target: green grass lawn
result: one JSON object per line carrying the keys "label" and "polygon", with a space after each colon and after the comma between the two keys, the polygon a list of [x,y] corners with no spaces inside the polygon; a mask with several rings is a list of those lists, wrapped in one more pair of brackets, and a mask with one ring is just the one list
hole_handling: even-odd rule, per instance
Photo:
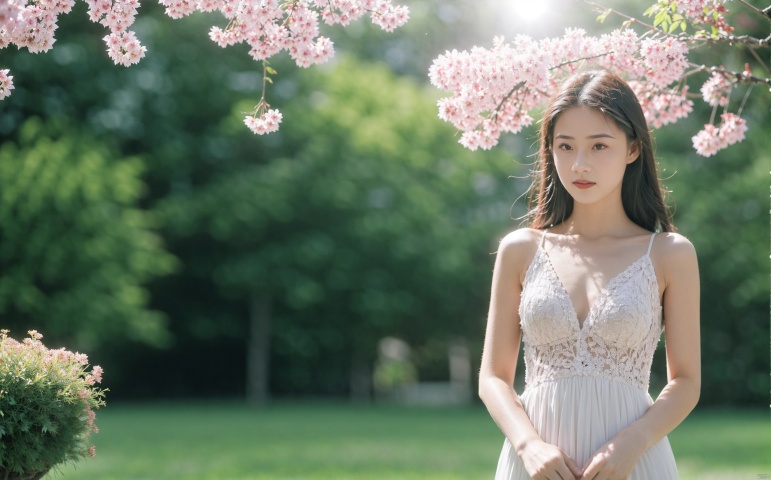
{"label": "green grass lawn", "polygon": [[[415,408],[316,403],[276,404],[263,409],[251,409],[233,402],[187,404],[112,405],[98,413],[99,434],[93,437],[98,455],[49,474],[44,480],[171,480],[194,479],[209,480],[306,479],[310,480],[423,479],[492,479],[503,437],[483,408]],[[669,436],[677,459],[682,479],[754,480],[771,471],[771,431],[768,413],[736,411],[696,411]]]}

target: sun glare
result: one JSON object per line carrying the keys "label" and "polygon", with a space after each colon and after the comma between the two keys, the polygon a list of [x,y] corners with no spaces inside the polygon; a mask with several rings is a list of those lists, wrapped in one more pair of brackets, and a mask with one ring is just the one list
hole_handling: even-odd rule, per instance
{"label": "sun glare", "polygon": [[540,19],[547,11],[550,3],[546,0],[541,0],[533,2],[515,2],[514,12],[523,20],[530,22]]}

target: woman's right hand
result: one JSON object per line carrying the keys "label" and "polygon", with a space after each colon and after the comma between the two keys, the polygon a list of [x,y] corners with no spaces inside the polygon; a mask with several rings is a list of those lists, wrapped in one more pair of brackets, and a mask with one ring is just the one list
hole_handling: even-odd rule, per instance
{"label": "woman's right hand", "polygon": [[542,440],[536,440],[527,444],[519,455],[523,462],[526,470],[533,480],[574,480],[582,476],[583,471],[570,456],[557,446],[547,443]]}

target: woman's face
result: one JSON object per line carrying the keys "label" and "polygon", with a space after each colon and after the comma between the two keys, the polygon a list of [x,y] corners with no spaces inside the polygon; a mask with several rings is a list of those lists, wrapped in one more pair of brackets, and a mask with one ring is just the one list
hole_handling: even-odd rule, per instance
{"label": "woman's face", "polygon": [[621,186],[626,166],[637,159],[639,153],[635,142],[628,144],[625,133],[616,125],[614,121],[596,109],[584,106],[578,106],[569,109],[560,114],[555,123],[552,148],[556,171],[563,186],[573,198],[575,202],[589,204],[615,196],[620,200]]}

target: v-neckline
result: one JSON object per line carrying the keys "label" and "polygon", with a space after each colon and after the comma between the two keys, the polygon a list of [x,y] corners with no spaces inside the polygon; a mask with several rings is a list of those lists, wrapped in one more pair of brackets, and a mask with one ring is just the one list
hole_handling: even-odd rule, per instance
{"label": "v-neckline", "polygon": [[587,324],[591,319],[596,307],[600,304],[614,282],[621,278],[633,267],[646,258],[650,258],[649,253],[644,254],[626,267],[624,270],[612,277],[600,291],[597,297],[591,305],[584,320],[580,321],[576,310],[568,291],[564,285],[552,263],[551,258],[543,247],[539,245],[538,249],[546,259],[546,263],[551,271],[568,304],[574,321],[579,332],[583,332]]}

